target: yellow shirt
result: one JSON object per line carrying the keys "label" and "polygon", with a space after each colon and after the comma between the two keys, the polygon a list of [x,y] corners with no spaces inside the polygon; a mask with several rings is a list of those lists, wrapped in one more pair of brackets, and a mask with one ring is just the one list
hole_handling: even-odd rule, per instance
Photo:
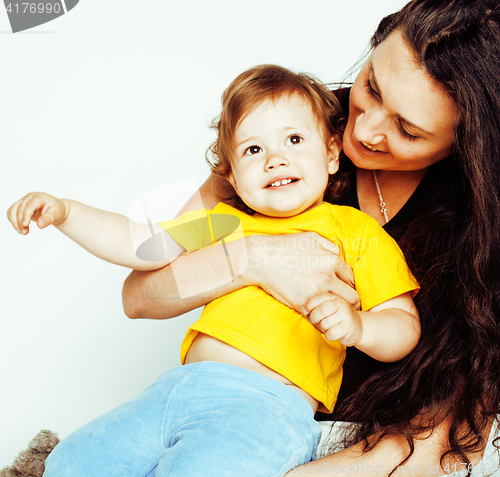
{"label": "yellow shirt", "polygon": [[[339,245],[341,257],[352,267],[362,310],[368,310],[390,299],[409,291],[418,291],[418,285],[407,266],[402,253],[395,241],[369,216],[353,208],[325,203],[294,217],[284,218],[269,217],[258,214],[251,216],[221,202],[211,211],[201,211],[189,212],[181,217],[161,224],[172,237],[189,252],[211,244],[223,238],[226,242],[252,234],[273,235],[313,231]],[[302,315],[277,301],[258,286],[249,286],[214,300],[206,306],[199,320],[190,327],[184,339],[181,349],[182,362],[198,333],[203,333],[221,340],[242,351],[287,378],[320,402],[319,410],[331,412],[335,404],[342,378],[342,365],[345,358],[345,347],[337,341],[330,342]]]}

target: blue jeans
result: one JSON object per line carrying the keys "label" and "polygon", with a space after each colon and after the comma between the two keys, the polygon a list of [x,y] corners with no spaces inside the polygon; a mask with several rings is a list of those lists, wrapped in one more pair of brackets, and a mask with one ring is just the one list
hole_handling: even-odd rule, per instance
{"label": "blue jeans", "polygon": [[84,426],[59,443],[47,459],[44,477],[144,477],[211,476],[260,477],[283,476],[289,469],[314,459],[321,434],[321,430],[306,399],[293,389],[275,380],[254,372],[222,363],[200,362],[179,367],[167,372],[137,397]]}

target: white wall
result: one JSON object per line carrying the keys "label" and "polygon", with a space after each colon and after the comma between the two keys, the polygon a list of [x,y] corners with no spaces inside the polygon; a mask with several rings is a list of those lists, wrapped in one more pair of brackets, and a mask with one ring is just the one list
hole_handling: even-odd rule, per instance
{"label": "white wall", "polygon": [[[179,179],[195,176],[199,184],[209,175],[203,153],[214,137],[207,124],[218,114],[221,92],[238,73],[258,63],[273,63],[313,73],[326,82],[339,81],[360,56],[380,18],[404,5],[405,0],[308,0],[155,0],[144,2],[125,0],[83,0],[72,10],[59,19],[23,33],[11,34],[6,12],[0,6],[0,209],[4,210],[28,191],[40,190],[125,214],[130,204],[146,192]],[[64,438],[74,429],[134,396],[166,370],[177,365],[181,339],[188,325],[199,315],[199,310],[171,321],[128,320],[121,307],[121,286],[129,271],[94,259],[53,228],[41,232],[34,227],[28,237],[19,237],[5,218],[0,220],[1,259],[0,313],[0,469],[8,464],[40,429],[51,429]]]}

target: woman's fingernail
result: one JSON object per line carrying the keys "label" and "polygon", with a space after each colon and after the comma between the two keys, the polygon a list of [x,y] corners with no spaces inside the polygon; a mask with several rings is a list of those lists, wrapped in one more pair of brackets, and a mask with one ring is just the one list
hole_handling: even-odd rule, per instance
{"label": "woman's fingernail", "polygon": [[45,223],[42,219],[40,222],[40,227],[45,227]]}

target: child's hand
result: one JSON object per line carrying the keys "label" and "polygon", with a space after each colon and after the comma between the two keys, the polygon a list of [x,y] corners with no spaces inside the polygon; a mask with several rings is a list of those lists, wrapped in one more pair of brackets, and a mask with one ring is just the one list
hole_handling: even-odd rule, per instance
{"label": "child's hand", "polygon": [[309,320],[320,332],[324,334],[326,339],[330,341],[338,340],[343,346],[356,346],[361,340],[363,336],[363,327],[360,315],[346,300],[339,296],[328,292],[317,295],[308,302],[307,309],[311,310],[309,314]]}
{"label": "child's hand", "polygon": [[29,224],[31,220],[36,221],[39,228],[44,228],[50,225],[61,225],[66,221],[69,215],[69,210],[64,201],[56,198],[48,194],[39,192],[34,192],[28,194],[20,200],[15,203],[8,209],[7,214],[8,218],[18,233],[25,235],[29,233]]}

